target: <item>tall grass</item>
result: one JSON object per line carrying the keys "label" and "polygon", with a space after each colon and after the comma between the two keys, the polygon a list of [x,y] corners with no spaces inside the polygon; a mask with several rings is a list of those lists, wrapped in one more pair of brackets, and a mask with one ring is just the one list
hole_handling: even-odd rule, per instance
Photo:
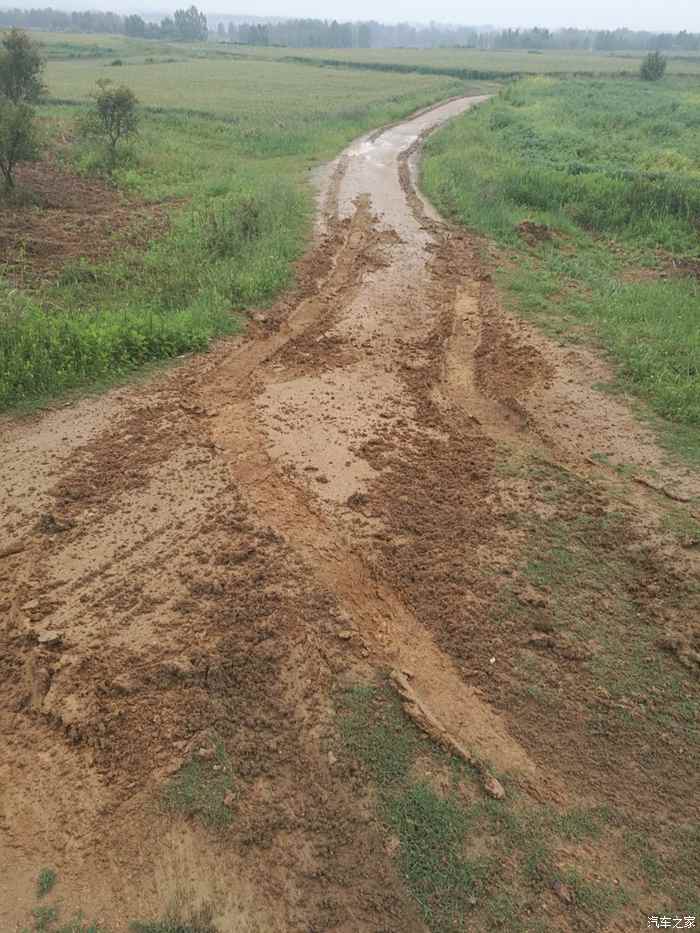
{"label": "tall grass", "polygon": [[0,295],[2,306],[2,328],[0,332],[0,408],[36,398],[48,397],[82,385],[124,376],[145,363],[173,357],[188,351],[204,349],[215,331],[220,333],[234,329],[237,321],[230,315],[211,308],[194,306],[166,315],[154,308],[124,306],[121,310],[79,311],[68,314],[48,313],[29,299],[21,300],[6,289]]}
{"label": "tall grass", "polygon": [[[494,101],[443,129],[428,141],[422,176],[423,187],[444,213],[495,239],[508,250],[512,261],[502,279],[522,311],[560,322],[559,330],[591,328],[617,362],[620,384],[646,399],[659,415],[695,430],[700,422],[700,289],[693,275],[654,275],[653,268],[700,257],[700,153],[697,148],[700,114],[697,86],[677,80],[651,86],[634,81],[561,80],[533,78],[508,86]],[[548,225],[554,238],[534,246],[525,243],[518,229],[524,219]],[[650,268],[643,276],[634,272],[642,265]]]}

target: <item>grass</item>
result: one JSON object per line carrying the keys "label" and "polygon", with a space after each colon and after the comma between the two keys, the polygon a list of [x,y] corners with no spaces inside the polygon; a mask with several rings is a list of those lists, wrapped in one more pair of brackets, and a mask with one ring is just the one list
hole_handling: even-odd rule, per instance
{"label": "grass", "polygon": [[[233,47],[219,46],[220,55],[230,54],[249,57],[303,60],[369,68],[391,68],[448,74],[473,78],[480,74],[484,77],[519,76],[546,74],[627,75],[636,77],[646,51],[621,54],[592,52],[579,50],[561,51],[555,50],[534,54],[526,50],[487,50],[452,48],[418,49],[403,48],[387,49],[308,49]],[[695,53],[669,57],[669,74],[700,75],[700,55]]]}
{"label": "grass", "polygon": [[148,922],[136,922],[132,923],[130,928],[133,933],[216,933],[216,928],[210,925],[204,925],[200,923],[196,923],[182,922],[178,920],[166,919],[165,920]]}
{"label": "grass", "polygon": [[221,831],[231,824],[233,817],[233,810],[224,802],[227,795],[233,794],[234,786],[231,774],[231,763],[221,742],[216,742],[214,749],[214,756],[210,759],[193,758],[176,774],[164,790],[163,801],[166,809],[200,821],[208,828]]}
{"label": "grass", "polygon": [[57,880],[57,873],[52,868],[43,868],[39,873],[37,881],[37,893],[40,898],[49,894],[55,885]]}
{"label": "grass", "polygon": [[[121,379],[146,363],[205,348],[215,336],[241,330],[245,309],[268,304],[292,281],[294,263],[302,254],[310,234],[314,204],[308,169],[334,155],[356,135],[465,89],[465,84],[449,77],[332,71],[319,82],[316,69],[291,64],[205,57],[206,51],[179,45],[183,62],[140,63],[129,57],[136,46],[128,43],[125,52],[113,36],[106,45],[126,62],[117,77],[132,86],[145,105],[139,139],[122,157],[113,180],[125,193],[170,207],[170,232],[141,251],[115,243],[115,255],[102,262],[79,261],[67,264],[59,280],[22,289],[0,278],[0,409],[19,406],[84,386]],[[51,96],[40,111],[49,138],[72,137],[76,120],[97,78],[116,72],[101,58],[49,61],[47,76]],[[56,155],[69,168],[88,175],[103,170],[102,154],[77,141],[55,147]]]}
{"label": "grass", "polygon": [[81,914],[76,914],[71,920],[65,921],[60,920],[60,916],[57,906],[43,905],[32,909],[33,925],[31,930],[25,929],[21,933],[108,933],[104,928],[95,923],[89,923],[84,921]]}
{"label": "grass", "polygon": [[[511,780],[507,799],[500,802],[483,797],[475,774],[468,766],[432,745],[405,715],[390,686],[359,684],[340,695],[338,709],[340,734],[346,753],[361,762],[376,793],[377,808],[388,833],[399,844],[395,847],[397,867],[432,933],[450,933],[469,929],[542,930],[546,922],[542,917],[542,899],[556,880],[574,878],[570,857],[561,846],[571,842],[588,842],[600,838],[613,816],[605,806],[559,811],[525,801]],[[624,891],[610,889],[585,872],[576,877],[574,915],[582,922],[585,912],[601,921],[625,905]]]}
{"label": "grass", "polygon": [[[91,35],[35,31],[32,35],[44,44],[46,54],[50,59],[119,58],[126,63],[175,57],[179,60],[191,58],[261,60],[285,61],[291,58],[317,64],[325,60],[344,66],[393,68],[459,76],[487,73],[496,76],[550,74],[628,75],[636,77],[646,50],[622,53],[594,52],[582,50],[532,52],[528,50],[488,50],[453,48],[417,49],[404,48],[384,49],[305,49],[202,43],[176,43],[136,39],[114,35]],[[669,74],[700,75],[700,53],[671,54],[669,58]]]}
{"label": "grass", "polygon": [[[700,295],[697,277],[682,273],[683,265],[696,263],[700,257],[697,225],[700,214],[700,163],[695,142],[699,125],[697,84],[674,80],[651,86],[635,81],[560,80],[532,78],[507,87],[495,100],[449,125],[428,140],[421,178],[425,191],[444,213],[494,240],[504,257],[497,277],[511,305],[562,339],[592,340],[606,349],[617,366],[617,387],[642,399],[654,414],[665,420],[669,444],[690,459],[700,458],[700,328],[696,312]],[[542,242],[525,242],[519,228],[523,220],[543,225],[550,233]]]}
{"label": "grass", "polygon": [[[620,748],[655,748],[663,739],[687,746],[691,761],[697,760],[699,701],[690,674],[659,646],[664,627],[659,620],[680,613],[682,618],[692,618],[699,608],[700,592],[692,580],[679,580],[671,590],[663,590],[663,572],[651,556],[628,550],[635,537],[625,513],[584,509],[589,489],[583,480],[534,462],[529,471],[530,482],[550,489],[551,517],[524,516],[520,527],[527,537],[519,572],[542,596],[541,604],[514,599],[510,587],[504,586],[492,615],[504,638],[516,640],[521,632],[546,631],[555,639],[554,649],[534,650],[527,640],[521,642],[517,663],[528,675],[520,681],[524,701],[560,707],[571,689],[580,709],[572,714],[579,723],[585,722],[589,735],[599,743],[600,754],[609,755],[608,744],[612,737]],[[674,535],[687,527],[682,511],[673,506],[658,530]],[[559,655],[575,663],[575,675],[570,665],[558,663]],[[602,712],[598,700],[601,693],[610,702]],[[569,820],[570,833],[575,836],[577,821]],[[539,685],[535,693],[527,691],[530,682]]]}
{"label": "grass", "polygon": [[206,906],[197,911],[189,911],[185,918],[182,914],[182,910],[176,909],[169,912],[165,918],[153,921],[136,921],[131,923],[129,928],[132,933],[217,933],[217,929],[213,923],[211,909]]}
{"label": "grass", "polygon": [[[516,562],[508,570],[483,630],[486,655],[498,645],[503,652],[501,677],[490,694],[517,726],[519,737],[537,761],[550,761],[585,806],[536,818],[532,828],[520,811],[521,830],[506,812],[502,832],[529,839],[532,850],[525,858],[528,875],[559,879],[580,910],[619,918],[636,906],[645,913],[694,913],[700,892],[697,885],[697,839],[688,827],[694,811],[684,805],[697,774],[700,704],[695,673],[667,639],[677,631],[681,646],[692,641],[691,622],[700,608],[698,583],[663,554],[672,535],[687,541],[694,526],[682,509],[670,505],[655,530],[637,528],[638,515],[612,497],[607,503],[589,481],[534,457],[527,461],[504,458],[510,468],[501,474],[505,483],[528,484],[544,509],[525,508],[510,515],[509,525],[517,530],[523,545]],[[592,874],[571,858],[572,852],[598,852],[602,852],[598,863],[617,867]],[[560,840],[569,859],[552,858],[551,838]],[[656,815],[669,805],[675,818],[668,822]],[[673,805],[667,797],[671,787],[677,792]]]}
{"label": "grass", "polygon": [[[635,596],[650,570],[647,565],[630,559],[623,544],[630,535],[625,515],[609,512],[600,515],[571,514],[572,504],[577,501],[576,489],[561,489],[560,507],[553,518],[532,521],[522,571],[523,577],[548,596],[553,630],[583,645],[595,642],[597,647],[585,664],[588,675],[612,697],[641,704],[646,715],[629,723],[624,732],[639,733],[640,743],[646,730],[654,731],[662,719],[680,740],[694,738],[694,720],[700,708],[682,685],[686,679],[679,675],[678,667],[654,649],[658,636],[658,630],[638,622],[641,612]],[[511,624],[526,626],[533,609],[516,601],[508,603]],[[671,604],[678,602],[691,612],[698,595],[680,591],[671,597]],[[648,696],[650,679],[663,700],[655,703]],[[635,637],[621,638],[620,626],[629,634]]]}

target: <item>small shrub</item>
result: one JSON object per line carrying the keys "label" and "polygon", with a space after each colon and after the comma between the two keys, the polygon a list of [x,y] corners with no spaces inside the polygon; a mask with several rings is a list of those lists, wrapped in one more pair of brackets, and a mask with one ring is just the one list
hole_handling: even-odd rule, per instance
{"label": "small shrub", "polygon": [[5,190],[12,191],[15,186],[14,174],[18,163],[37,160],[40,155],[33,110],[26,104],[0,100],[0,171],[3,177]]}
{"label": "small shrub", "polygon": [[656,81],[660,80],[664,77],[667,67],[667,60],[660,52],[656,51],[648,54],[642,62],[640,68],[640,76],[642,80],[649,81]]}
{"label": "small shrub", "polygon": [[35,933],[47,933],[58,920],[58,910],[53,906],[41,906],[33,909],[32,913],[34,918],[35,926]]}
{"label": "small shrub", "polygon": [[81,129],[84,135],[100,139],[105,143],[107,151],[107,170],[111,172],[116,165],[119,144],[132,138],[138,133],[139,116],[137,110],[137,100],[133,91],[125,85],[113,85],[109,79],[101,79],[97,84],[97,89],[94,93],[94,107],[82,118]]}
{"label": "small shrub", "polygon": [[111,66],[116,67],[124,65],[123,60],[122,60],[118,58],[116,59],[115,59],[111,62]]}

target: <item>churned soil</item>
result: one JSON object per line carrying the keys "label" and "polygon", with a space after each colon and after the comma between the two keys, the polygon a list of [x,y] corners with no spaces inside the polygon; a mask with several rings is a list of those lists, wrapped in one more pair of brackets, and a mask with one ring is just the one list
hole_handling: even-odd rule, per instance
{"label": "churned soil", "polygon": [[164,234],[169,224],[166,206],[162,204],[148,204],[137,198],[125,195],[103,180],[86,178],[66,170],[52,158],[38,162],[21,165],[16,173],[16,193],[12,202],[0,201],[0,264],[6,277],[28,288],[58,279],[67,263],[83,260],[92,263],[108,259],[116,251],[130,247],[142,249],[153,239]]}
{"label": "churned soil", "polygon": [[[336,715],[339,692],[393,674],[408,713],[430,735],[469,760],[478,775],[499,774],[520,807],[547,808],[553,817],[592,810],[608,814],[607,830],[598,837],[572,835],[555,856],[578,871],[583,892],[601,883],[626,890],[604,922],[560,880],[541,885],[522,904],[547,930],[635,929],[675,894],[666,876],[645,874],[629,839],[652,838],[662,864],[697,820],[697,750],[691,717],[699,691],[697,476],[670,464],[623,400],[596,391],[606,368],[589,350],[556,345],[502,309],[479,243],[439,221],[417,193],[413,179],[420,140],[433,126],[479,101],[465,98],[355,142],[323,178],[317,244],[298,269],[297,287],[272,308],[254,314],[247,337],[229,339],[154,380],[2,425],[0,587],[0,928],[19,931],[29,920],[39,868],[57,869],[62,903],[116,932],[173,908],[209,909],[219,931],[422,931],[428,929],[378,802],[381,792],[343,748]],[[167,808],[168,788],[207,769],[210,809]],[[476,900],[461,929],[484,929],[491,922]],[[477,778],[469,794],[494,796],[492,783]]]}

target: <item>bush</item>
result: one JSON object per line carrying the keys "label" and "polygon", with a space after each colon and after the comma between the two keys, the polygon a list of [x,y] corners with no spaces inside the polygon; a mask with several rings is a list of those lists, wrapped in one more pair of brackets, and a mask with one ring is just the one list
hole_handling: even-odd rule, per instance
{"label": "bush", "polygon": [[34,112],[30,106],[44,90],[40,77],[44,64],[36,44],[21,30],[13,29],[3,38],[0,53],[0,171],[4,179],[5,190],[14,189],[14,171],[19,162],[35,160],[38,156],[38,144],[34,123]]}
{"label": "bush", "polygon": [[81,129],[85,135],[99,138],[105,142],[107,151],[107,170],[112,171],[117,163],[117,147],[122,142],[128,140],[138,133],[138,123],[137,100],[133,91],[125,85],[113,85],[109,79],[103,79],[97,82],[97,89],[94,93],[95,106],[83,117]]}
{"label": "bush", "polygon": [[39,149],[35,128],[33,110],[26,104],[0,100],[0,171],[4,179],[4,189],[11,191],[14,187],[14,172],[18,162],[31,161],[38,159]]}
{"label": "bush", "polygon": [[656,51],[648,54],[642,62],[640,69],[640,76],[642,80],[649,81],[657,81],[663,78],[667,68],[667,60],[660,52]]}

